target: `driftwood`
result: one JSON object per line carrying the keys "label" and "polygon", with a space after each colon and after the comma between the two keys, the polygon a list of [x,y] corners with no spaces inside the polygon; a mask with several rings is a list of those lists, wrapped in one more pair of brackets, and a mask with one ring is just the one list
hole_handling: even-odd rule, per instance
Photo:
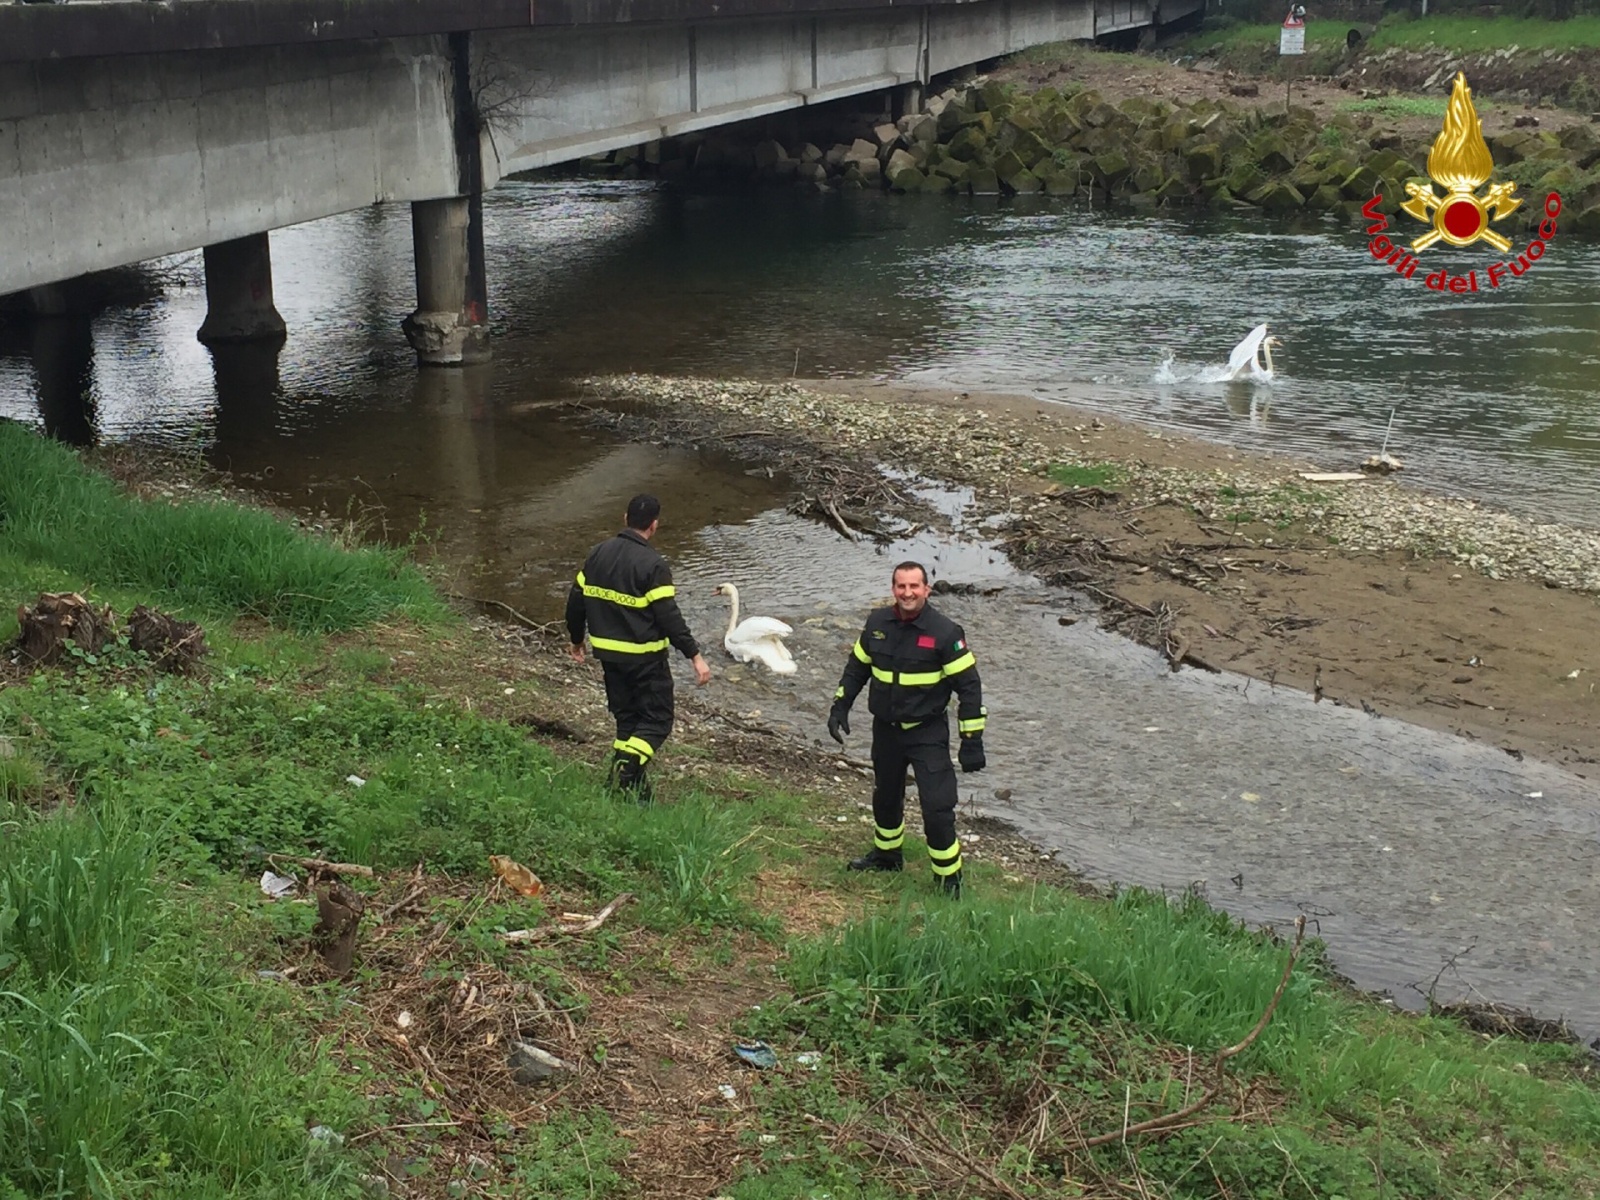
{"label": "driftwood", "polygon": [[158,669],[184,674],[193,669],[209,650],[204,637],[204,631],[198,623],[180,621],[160,611],[139,604],[130,615],[128,625],[129,644],[132,649],[145,653]]}
{"label": "driftwood", "polygon": [[1541,1018],[1524,1009],[1498,1003],[1478,1003],[1459,1001],[1445,1004],[1429,1004],[1432,1014],[1456,1019],[1471,1030],[1494,1037],[1507,1037],[1529,1042],[1577,1043],[1580,1039],[1564,1021]]}
{"label": "driftwood", "polygon": [[113,636],[114,614],[108,605],[96,610],[79,593],[41,593],[33,607],[19,606],[17,613],[20,628],[15,647],[24,659],[38,665],[54,664],[67,652],[68,642],[85,653],[98,653]]}

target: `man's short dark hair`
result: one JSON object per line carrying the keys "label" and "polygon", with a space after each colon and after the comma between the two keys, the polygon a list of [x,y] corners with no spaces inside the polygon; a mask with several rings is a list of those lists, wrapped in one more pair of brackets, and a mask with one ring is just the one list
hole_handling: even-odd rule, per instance
{"label": "man's short dark hair", "polygon": [[929,578],[927,570],[924,565],[919,562],[908,560],[895,565],[891,574],[891,582],[902,570],[916,570],[921,573],[922,581],[925,585],[929,584]]}
{"label": "man's short dark hair", "polygon": [[626,514],[626,522],[630,529],[641,531],[648,529],[651,524],[658,519],[661,509],[660,501],[654,496],[649,494],[637,494],[629,502]]}

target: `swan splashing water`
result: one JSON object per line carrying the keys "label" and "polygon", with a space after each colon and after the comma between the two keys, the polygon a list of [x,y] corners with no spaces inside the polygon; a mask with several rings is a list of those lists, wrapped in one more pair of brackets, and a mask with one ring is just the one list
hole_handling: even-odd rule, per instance
{"label": "swan splashing water", "polygon": [[731,602],[729,625],[724,640],[724,648],[738,662],[760,661],[776,674],[786,675],[796,673],[797,666],[790,651],[782,639],[794,632],[789,625],[777,619],[765,617],[748,617],[741,622],[739,618],[739,596],[737,588],[732,583],[722,583],[713,590],[713,595],[727,595]]}
{"label": "swan splashing water", "polygon": [[1167,384],[1188,382],[1217,383],[1237,381],[1270,384],[1275,380],[1276,374],[1271,351],[1283,345],[1280,339],[1268,333],[1268,324],[1264,323],[1254,328],[1232,351],[1226,365],[1192,365],[1179,362],[1169,350],[1152,375],[1152,383]]}
{"label": "swan splashing water", "polygon": [[1268,324],[1262,323],[1256,327],[1233,349],[1223,376],[1224,380],[1251,380],[1270,383],[1274,379],[1275,371],[1271,353],[1273,347],[1282,345],[1281,340],[1268,334]]}

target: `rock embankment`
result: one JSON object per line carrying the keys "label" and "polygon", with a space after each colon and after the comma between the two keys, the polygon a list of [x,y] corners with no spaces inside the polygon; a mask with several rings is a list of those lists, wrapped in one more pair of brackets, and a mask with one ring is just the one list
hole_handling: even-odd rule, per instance
{"label": "rock embankment", "polygon": [[[673,179],[708,172],[799,183],[819,189],[886,188],[903,193],[1038,194],[1077,198],[1093,206],[1122,203],[1137,209],[1190,206],[1285,213],[1310,212],[1356,219],[1376,192],[1386,213],[1396,211],[1409,181],[1428,182],[1424,173],[1429,141],[1378,128],[1367,113],[1321,114],[1307,107],[1246,108],[1222,99],[1202,98],[1186,104],[1137,95],[1112,104],[1096,90],[1048,86],[1029,91],[993,80],[932,96],[924,111],[875,125],[848,143],[787,145],[770,138],[744,143],[718,132],[634,147],[585,161],[588,169]],[[1578,123],[1556,132],[1527,128],[1512,128],[1487,138],[1499,174],[1537,198],[1509,218],[1527,229],[1543,217],[1542,198],[1552,190],[1563,195],[1562,231],[1600,237],[1600,128]]]}

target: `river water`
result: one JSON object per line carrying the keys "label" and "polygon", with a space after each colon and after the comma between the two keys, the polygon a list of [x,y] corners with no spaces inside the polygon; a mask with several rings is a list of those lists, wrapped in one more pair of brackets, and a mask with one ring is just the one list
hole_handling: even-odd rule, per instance
{"label": "river water", "polygon": [[[783,484],[716,456],[617,441],[555,415],[579,375],[623,371],[763,377],[856,376],[1022,391],[1246,447],[1285,450],[1340,468],[1387,445],[1416,483],[1478,497],[1536,518],[1600,526],[1593,471],[1600,448],[1600,250],[1560,241],[1534,271],[1496,294],[1437,296],[1372,264],[1359,231],[1202,217],[1129,219],[1058,204],[788,192],[682,195],[638,184],[508,181],[485,206],[496,359],[483,368],[418,372],[396,326],[413,300],[408,212],[384,206],[273,234],[277,303],[291,330],[283,351],[205,349],[193,339],[205,311],[199,255],[166,261],[160,296],[82,324],[48,321],[0,340],[0,414],[44,425],[58,436],[196,449],[272,500],[312,512],[360,512],[393,541],[425,528],[468,592],[550,619],[582,551],[611,530],[633,490],[653,489],[666,503],[662,538],[693,626],[712,645],[727,609],[709,593],[724,578],[739,584],[746,612],[788,619],[800,672],[780,680],[714,655],[716,702],[814,737],[865,607],[883,596],[892,562],[921,556],[941,578],[1000,591],[938,601],[967,628],[981,661],[992,718],[988,772],[962,780],[965,810],[1000,816],[1089,876],[1177,890],[1198,882],[1212,901],[1249,920],[1284,924],[1307,912],[1345,973],[1410,1005],[1448,962],[1437,992],[1518,1003],[1600,1034],[1600,991],[1586,921],[1600,906],[1600,790],[1563,770],[1237,677],[1170,672],[1156,655],[1095,629],[1078,598],[1013,571],[974,524],[955,538],[918,535],[887,547],[857,545],[785,512]],[[1196,380],[1261,320],[1286,341],[1271,391]],[[961,493],[929,492],[960,519]]]}

